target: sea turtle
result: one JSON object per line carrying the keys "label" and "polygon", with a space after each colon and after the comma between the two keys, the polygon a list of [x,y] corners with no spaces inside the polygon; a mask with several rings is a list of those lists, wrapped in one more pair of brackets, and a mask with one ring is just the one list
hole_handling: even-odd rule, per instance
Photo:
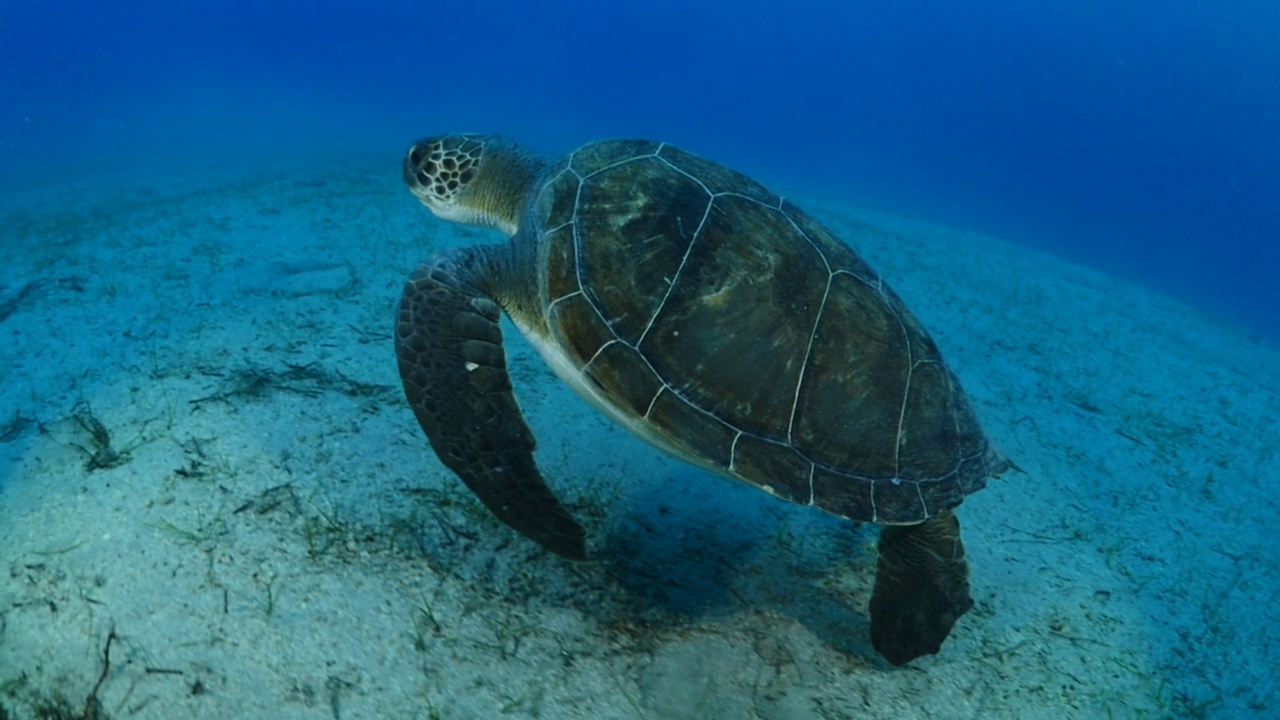
{"label": "sea turtle", "polygon": [[501,520],[551,551],[571,559],[585,558],[584,531],[548,489],[532,458],[535,442],[512,393],[498,321],[504,310],[562,380],[618,423],[660,449],[707,470],[749,483],[775,496],[858,521],[883,524],[870,612],[872,646],[894,665],[937,651],[956,620],[972,606],[955,506],[1008,464],[987,440],[964,393],[930,337],[878,274],[822,224],[743,174],[658,141],[618,140],[591,143],[552,163],[499,136],[452,134],[423,139],[408,149],[402,175],[413,194],[439,218],[500,230],[510,242],[439,252],[417,269],[404,289],[395,325],[395,344],[406,397],[437,455]]}

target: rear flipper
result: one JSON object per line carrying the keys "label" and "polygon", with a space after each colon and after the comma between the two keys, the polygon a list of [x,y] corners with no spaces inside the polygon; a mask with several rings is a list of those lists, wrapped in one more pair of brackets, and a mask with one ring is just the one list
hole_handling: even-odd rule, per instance
{"label": "rear flipper", "polygon": [[584,531],[558,501],[542,479],[533,459],[534,437],[520,414],[506,367],[499,321],[501,308],[479,288],[485,269],[484,248],[473,248],[436,255],[414,273],[404,289],[395,327],[395,339],[400,373],[408,401],[437,455],[502,521],[552,551],[570,559],[585,559]]}
{"label": "rear flipper", "polygon": [[968,574],[958,520],[953,513],[946,512],[917,525],[884,527],[879,541],[879,556],[875,583],[870,605],[872,646],[893,665],[902,665],[922,655],[937,653],[957,619],[970,609],[973,603],[969,593]]}

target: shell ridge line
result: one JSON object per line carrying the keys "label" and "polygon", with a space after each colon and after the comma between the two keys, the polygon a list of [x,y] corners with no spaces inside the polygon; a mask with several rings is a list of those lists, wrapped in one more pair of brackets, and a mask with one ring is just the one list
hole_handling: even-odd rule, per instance
{"label": "shell ridge line", "polygon": [[743,433],[740,429],[736,434],[732,443],[731,444],[728,468],[731,472],[736,470],[736,451],[737,445],[743,434]]}
{"label": "shell ridge line", "polygon": [[[573,214],[569,222],[573,224],[574,258],[574,268],[579,290],[589,304],[593,300],[585,290],[586,286],[583,281],[582,274],[582,242],[579,218],[582,190],[585,184],[584,178],[579,177],[575,191]],[[571,154],[570,164],[574,158]]]}
{"label": "shell ridge line", "polygon": [[787,442],[794,447],[794,439],[793,434],[795,418],[798,411],[799,396],[806,377],[810,359],[818,328],[824,316],[830,293],[834,276],[829,271],[826,287],[812,326],[800,370],[793,393],[793,402],[790,410],[787,431]]}
{"label": "shell ridge line", "polygon": [[635,347],[639,348],[649,333],[656,319],[660,315],[681,277],[687,264],[693,248],[714,204],[714,198],[709,198],[702,217],[697,227],[690,238],[684,254],[658,306],[651,315],[644,329],[635,343]]}
{"label": "shell ridge line", "polygon": [[855,279],[874,291],[884,299],[883,279],[878,275],[875,275],[872,281],[858,274],[842,268],[834,271],[831,275],[845,275]]}
{"label": "shell ridge line", "polygon": [[644,157],[654,157],[665,164],[672,169],[684,175],[696,183],[707,193],[709,197],[713,199],[718,195],[728,193],[715,193],[704,183],[697,177],[672,163],[664,157],[660,156],[655,152],[653,155]]}
{"label": "shell ridge line", "polygon": [[616,343],[627,344],[616,336],[614,338],[602,344],[588,360],[583,363],[583,369],[584,371],[592,365],[592,364],[606,348]]}
{"label": "shell ridge line", "polygon": [[783,216],[791,225],[797,234],[804,238],[807,243],[816,251],[823,261],[825,267],[830,276],[844,270],[833,270],[821,247],[811,239],[786,211],[779,209]]}
{"label": "shell ridge line", "polygon": [[[960,436],[961,423],[960,422],[960,403],[952,402],[950,405],[953,427],[957,437]],[[954,399],[957,389],[954,385],[954,378],[947,368],[943,367],[942,369],[946,377],[948,389]],[[966,459],[963,455],[961,449],[958,447],[957,467],[962,466]],[[985,454],[980,451],[974,456]],[[981,447],[983,443],[978,444]],[[985,470],[985,462],[983,466]]]}
{"label": "shell ridge line", "polygon": [[658,399],[662,395],[663,391],[668,391],[669,387],[664,380],[662,385],[652,397],[648,407],[642,417],[642,420],[647,422]]}
{"label": "shell ridge line", "polygon": [[900,456],[907,406],[916,363],[913,356],[911,343],[904,323],[896,310],[892,314],[902,333],[907,355],[907,376],[902,395],[900,410],[894,444],[894,477],[896,485],[901,475]]}
{"label": "shell ridge line", "polygon": [[[853,480],[865,482],[872,482],[888,480],[894,484],[905,482],[916,484],[946,482],[959,474],[959,468],[954,468],[939,477],[917,480],[909,480],[896,475],[890,478],[877,477],[848,472],[830,464],[814,460],[802,451],[784,443],[750,433],[746,433],[762,441],[789,448],[795,451],[798,456],[815,467],[821,468],[828,473]],[[979,455],[973,455],[966,459],[974,459]]]}
{"label": "shell ridge line", "polygon": [[572,169],[571,165],[573,156],[573,152],[566,159],[566,166],[548,178],[541,186],[542,190],[546,190],[552,184],[566,174],[572,174],[580,180],[581,178],[576,171]]}
{"label": "shell ridge line", "polygon": [[580,178],[584,180],[598,174],[630,163],[649,158],[657,158],[662,146],[657,150],[648,154],[632,156],[619,160],[597,169]]}
{"label": "shell ridge line", "polygon": [[712,194],[713,198],[730,197],[741,199],[756,204],[774,211],[778,211],[781,209],[770,204],[767,204],[753,197],[732,191],[726,191]]}
{"label": "shell ridge line", "polygon": [[[933,365],[938,367],[945,377],[949,396],[954,396],[955,390],[951,375],[944,363],[932,358],[917,361],[914,366]],[[953,402],[949,409],[954,432],[959,436],[960,432],[959,405]],[[966,460],[979,456],[980,452],[967,459],[963,453],[963,447],[957,446],[955,461],[957,472]],[[951,474],[938,479],[939,481],[945,479]]]}
{"label": "shell ridge line", "polygon": [[788,444],[775,441],[752,433],[748,433],[740,428],[721,417],[716,413],[703,407],[682,393],[679,388],[669,382],[659,373],[652,366],[642,353],[638,353],[640,358],[643,359],[653,374],[662,382],[663,386],[654,398],[645,414],[646,419],[658,396],[663,391],[670,393],[686,405],[698,412],[714,420],[726,428],[736,433],[743,434],[748,434],[763,441],[773,443],[783,447],[792,447]]}
{"label": "shell ridge line", "polygon": [[575,296],[581,296],[589,302],[589,298],[587,298],[581,289],[579,289],[564,295],[551,301],[548,305],[547,310],[548,316],[555,309],[556,305]]}

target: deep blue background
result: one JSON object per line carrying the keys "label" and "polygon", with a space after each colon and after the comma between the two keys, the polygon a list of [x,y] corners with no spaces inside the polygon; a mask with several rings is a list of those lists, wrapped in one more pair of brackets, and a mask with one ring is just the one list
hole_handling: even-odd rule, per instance
{"label": "deep blue background", "polygon": [[0,1],[0,189],[125,168],[229,162],[293,162],[313,172],[327,154],[385,154],[390,174],[409,139],[444,130],[501,131],[548,152],[562,152],[590,138],[624,135],[656,136],[737,166],[781,189],[801,189],[1002,235],[1150,285],[1280,341],[1280,4],[1274,0],[1032,3],[1022,0],[866,2],[806,2],[659,0],[635,7],[596,1],[343,2]]}

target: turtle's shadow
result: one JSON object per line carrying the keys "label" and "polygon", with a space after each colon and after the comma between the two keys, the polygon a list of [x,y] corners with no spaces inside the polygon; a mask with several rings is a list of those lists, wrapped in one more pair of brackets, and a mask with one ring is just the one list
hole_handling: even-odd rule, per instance
{"label": "turtle's shadow", "polygon": [[664,483],[646,483],[620,498],[609,511],[609,526],[596,553],[606,572],[627,595],[633,608],[647,615],[664,615],[687,621],[763,610],[795,619],[831,649],[879,666],[884,663],[870,646],[865,599],[874,571],[874,556],[865,549],[876,531],[809,508],[795,506],[760,495],[758,491],[690,471]]}

